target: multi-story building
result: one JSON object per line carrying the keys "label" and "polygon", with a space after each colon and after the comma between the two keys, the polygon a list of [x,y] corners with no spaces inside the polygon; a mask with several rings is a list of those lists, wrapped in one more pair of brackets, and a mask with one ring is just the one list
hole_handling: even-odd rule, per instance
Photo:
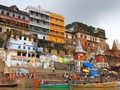
{"label": "multi-story building", "polygon": [[106,51],[107,44],[106,43],[105,30],[99,28],[95,29],[94,27],[90,26],[88,26],[84,24],[77,22],[70,24],[66,26],[66,30],[65,33],[66,31],[65,35],[66,33],[65,37],[66,35],[65,41],[66,43],[75,44],[76,44],[76,43],[79,39],[84,50],[88,52],[89,55],[91,52],[96,52],[98,46],[101,45],[99,46],[103,49],[102,50]]}
{"label": "multi-story building", "polygon": [[10,7],[5,6],[1,5],[0,6],[0,32],[7,32],[12,30],[10,29],[14,29],[20,31],[27,31],[28,30],[29,18],[28,14],[25,12],[21,11],[14,5]]}
{"label": "multi-story building", "polygon": [[23,11],[26,11],[29,15],[30,19],[29,26],[29,30],[33,33],[37,34],[39,39],[43,39],[47,40],[48,39],[49,27],[49,15],[48,11],[46,11],[40,8],[40,6],[37,7],[29,6]]}
{"label": "multi-story building", "polygon": [[7,43],[5,44],[4,45],[5,49],[7,49],[6,52],[6,60],[7,66],[14,66],[19,65],[21,66],[24,62],[27,63],[30,59],[25,58],[27,57],[31,57],[35,56],[35,52],[36,48],[35,41],[34,41],[36,37],[34,35],[27,33],[29,29],[29,15],[27,13],[20,10],[14,5],[10,7],[5,6],[1,5],[0,6],[0,32],[4,34],[6,34],[6,38],[3,40]]}
{"label": "multi-story building", "polygon": [[64,39],[65,35],[64,22],[64,17],[61,15],[51,12],[49,12],[50,18],[49,22],[50,24],[50,30],[48,36],[48,40],[50,40],[56,42],[64,43],[64,41],[65,37]]}
{"label": "multi-story building", "polygon": [[[34,33],[38,35],[39,43],[38,41],[39,46],[38,44],[38,49],[42,48],[45,49],[45,47],[48,51],[48,53],[55,54],[61,54],[58,52],[66,52],[62,49],[63,50],[58,50],[61,48],[56,48],[52,46],[52,48],[51,50],[51,46],[47,45],[44,44],[47,43],[45,44],[50,43],[54,43],[52,44],[56,43],[59,44],[64,43],[65,32],[64,27],[64,18],[63,16],[52,12],[46,11],[40,8],[42,7],[38,6],[38,7],[29,6],[23,11],[25,11],[29,14],[30,18],[30,24],[29,22],[30,26],[29,24],[30,27],[29,28],[30,32]],[[37,50],[38,52],[39,54],[39,50]]]}
{"label": "multi-story building", "polygon": [[11,63],[11,66],[15,66],[18,65],[22,67],[23,65],[23,67],[28,66],[30,61],[31,61],[31,57],[36,57],[36,45],[37,35],[32,34],[28,32],[22,33],[21,31],[17,31],[14,30],[10,31],[8,38],[9,37],[7,44],[7,48],[8,50],[7,54],[8,54],[7,60],[9,59]]}

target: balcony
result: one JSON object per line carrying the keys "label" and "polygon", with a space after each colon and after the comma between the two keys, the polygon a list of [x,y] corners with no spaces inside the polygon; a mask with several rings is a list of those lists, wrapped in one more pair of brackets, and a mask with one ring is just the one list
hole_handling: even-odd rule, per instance
{"label": "balcony", "polygon": [[26,28],[28,31],[28,24],[21,24],[23,23],[19,24],[13,21],[8,20],[1,18],[0,19],[0,23],[7,26],[18,28],[25,30]]}
{"label": "balcony", "polygon": [[39,16],[39,17],[35,15],[30,15],[31,18],[33,18],[43,21],[49,22],[49,19],[46,19],[44,16],[43,18]]}

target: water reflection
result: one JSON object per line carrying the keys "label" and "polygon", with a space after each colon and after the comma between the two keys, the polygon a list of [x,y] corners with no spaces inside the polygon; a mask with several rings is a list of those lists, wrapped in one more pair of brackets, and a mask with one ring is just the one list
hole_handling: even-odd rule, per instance
{"label": "water reflection", "polygon": [[[120,87],[112,87],[110,88],[74,88],[74,90],[120,90]],[[35,90],[32,88],[0,88],[0,90]],[[46,90],[59,90],[59,88],[57,89],[43,89]],[[41,90],[39,89],[38,89],[36,90]]]}
{"label": "water reflection", "polygon": [[112,87],[110,88],[74,88],[74,90],[120,90],[120,87]]}

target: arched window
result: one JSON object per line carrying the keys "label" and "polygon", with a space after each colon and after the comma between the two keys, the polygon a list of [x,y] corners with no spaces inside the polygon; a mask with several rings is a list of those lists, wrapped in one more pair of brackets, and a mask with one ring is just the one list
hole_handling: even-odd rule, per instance
{"label": "arched window", "polygon": [[1,11],[1,14],[4,14],[4,11]]}
{"label": "arched window", "polygon": [[8,11],[6,15],[9,16],[9,12]]}

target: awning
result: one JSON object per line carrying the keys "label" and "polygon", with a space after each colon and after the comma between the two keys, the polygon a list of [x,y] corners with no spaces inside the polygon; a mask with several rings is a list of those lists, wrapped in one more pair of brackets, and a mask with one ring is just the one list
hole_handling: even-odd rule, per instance
{"label": "awning", "polygon": [[63,63],[63,58],[61,57],[59,57],[58,60],[59,63]]}
{"label": "awning", "polygon": [[56,55],[52,55],[51,60],[54,61],[58,61],[58,57]]}
{"label": "awning", "polygon": [[88,69],[83,69],[82,71],[86,73],[90,72],[89,71]]}
{"label": "awning", "polygon": [[83,66],[90,67],[88,68],[93,68],[94,67],[93,64],[92,64],[88,62],[82,62]]}
{"label": "awning", "polygon": [[63,60],[64,62],[68,62],[68,58],[64,58]]}
{"label": "awning", "polygon": [[16,71],[16,75],[18,75],[19,72],[20,76],[22,74],[28,74],[30,72],[25,68],[18,68]]}

